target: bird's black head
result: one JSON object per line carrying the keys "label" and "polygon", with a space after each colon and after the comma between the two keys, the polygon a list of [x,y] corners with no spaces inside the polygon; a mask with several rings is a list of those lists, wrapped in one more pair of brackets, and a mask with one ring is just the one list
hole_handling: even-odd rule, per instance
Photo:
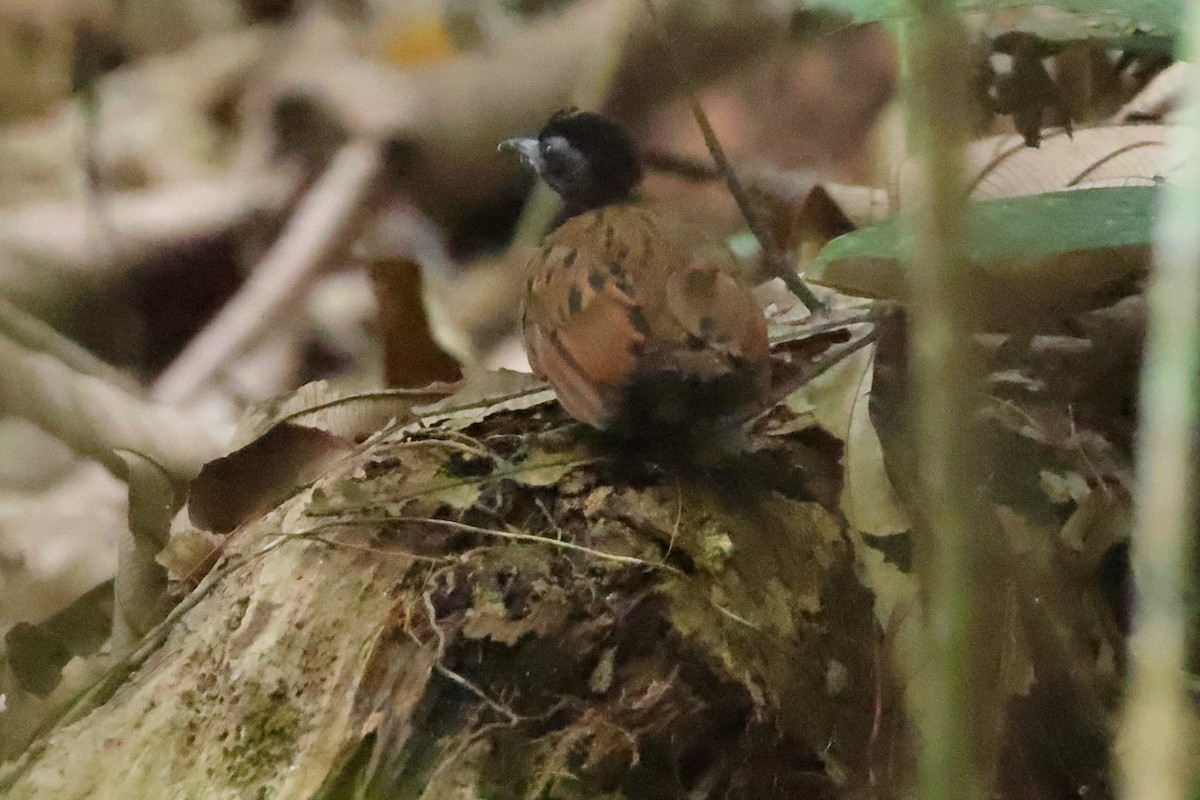
{"label": "bird's black head", "polygon": [[641,179],[642,170],[636,145],[629,133],[617,123],[598,113],[573,111],[559,112],[534,136],[506,140],[500,146],[501,150],[515,150],[565,202],[569,214],[573,214],[628,199]]}

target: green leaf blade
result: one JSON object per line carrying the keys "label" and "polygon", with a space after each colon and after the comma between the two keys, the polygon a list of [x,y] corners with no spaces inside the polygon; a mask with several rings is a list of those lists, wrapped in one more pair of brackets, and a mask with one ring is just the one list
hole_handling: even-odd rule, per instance
{"label": "green leaf blade", "polygon": [[[1058,297],[1089,290],[1100,284],[1128,276],[1143,265],[1152,239],[1156,189],[1148,185],[1048,193],[972,203],[966,213],[969,263],[989,281],[1021,297],[1031,292]],[[895,217],[834,239],[819,254],[804,274],[807,279],[852,295],[891,299],[902,299],[906,281],[903,264],[905,244],[901,226]]]}

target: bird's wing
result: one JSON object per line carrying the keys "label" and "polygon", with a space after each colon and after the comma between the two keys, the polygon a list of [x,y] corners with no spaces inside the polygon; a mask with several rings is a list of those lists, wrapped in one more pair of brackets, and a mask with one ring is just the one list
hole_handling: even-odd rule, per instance
{"label": "bird's wing", "polygon": [[601,246],[595,246],[594,240],[558,241],[535,258],[523,318],[524,337],[532,368],[554,386],[564,407],[574,416],[597,427],[603,427],[611,410],[613,393],[619,392],[636,368],[649,331],[644,311],[635,298],[635,289],[628,275],[609,258],[600,237]]}
{"label": "bird's wing", "polygon": [[727,355],[736,360],[752,363],[765,362],[768,356],[767,326],[761,310],[750,291],[721,265],[712,261],[694,261],[668,275],[665,282],[664,309],[682,330],[692,346],[709,349]]}
{"label": "bird's wing", "polygon": [[689,259],[692,242],[684,241],[653,212],[633,206],[600,210],[572,218],[549,236],[539,254],[531,260],[523,323],[526,346],[533,369],[552,383],[569,414],[602,429],[621,405],[620,395],[640,373],[674,373],[685,378],[709,379],[740,372],[757,384],[769,369],[766,324],[751,293],[715,259]]}

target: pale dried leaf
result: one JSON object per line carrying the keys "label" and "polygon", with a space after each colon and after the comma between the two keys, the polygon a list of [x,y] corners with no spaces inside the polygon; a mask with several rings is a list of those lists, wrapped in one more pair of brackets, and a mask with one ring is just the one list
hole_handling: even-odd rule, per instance
{"label": "pale dried leaf", "polygon": [[210,558],[223,541],[224,537],[188,524],[173,532],[166,547],[156,555],[156,561],[167,570],[169,579],[175,581],[183,580],[193,575],[205,560]]}
{"label": "pale dried leaf", "polygon": [[1083,500],[1075,511],[1062,526],[1059,537],[1063,544],[1079,555],[1085,567],[1089,571],[1097,566],[1113,545],[1129,541],[1132,524],[1132,506],[1129,496],[1123,492],[1110,492],[1095,490]]}
{"label": "pale dried leaf", "polygon": [[[1062,131],[1046,135],[1038,148],[1029,148],[1020,135],[1001,135],[978,140],[968,147],[964,161],[972,199],[979,200],[1026,196],[1048,192],[1109,186],[1154,185],[1158,178],[1168,176],[1173,172],[1164,147],[1170,126],[1144,124],[1090,128],[1076,131],[1071,136]],[[920,196],[920,165],[915,159],[906,159],[895,170],[887,190],[872,187],[825,184],[824,188],[847,216],[860,228],[879,222]]]}
{"label": "pale dried leaf", "polygon": [[117,450],[115,454],[124,461],[126,466],[126,482],[130,488],[129,517],[130,533],[137,539],[157,548],[163,547],[169,541],[171,518],[182,503],[171,476],[161,465],[142,454],[126,450]]}
{"label": "pale dried leaf", "polygon": [[858,227],[863,227],[885,219],[893,212],[888,193],[885,189],[873,187],[831,183],[822,184],[825,191],[847,217]]}
{"label": "pale dried leaf", "polygon": [[1113,124],[1121,124],[1131,120],[1161,119],[1177,106],[1180,96],[1186,85],[1188,73],[1192,71],[1188,62],[1178,61],[1160,72],[1127,103],[1115,113],[1112,120]]}
{"label": "pale dried leaf", "polygon": [[1086,479],[1078,472],[1071,470],[1061,471],[1046,468],[1039,471],[1040,484],[1051,503],[1062,504],[1070,502],[1080,503],[1092,493],[1088,485]]}
{"label": "pale dried leaf", "polygon": [[263,435],[276,423],[282,422],[323,431],[349,441],[360,441],[393,421],[403,423],[412,420],[414,406],[423,406],[453,394],[457,384],[436,384],[419,389],[385,389],[347,394],[334,390],[324,381],[316,381],[303,386],[273,408],[249,413],[240,424],[236,441],[243,446]]}
{"label": "pale dried leaf", "polygon": [[[1111,186],[1154,186],[1160,177],[1169,177],[1173,170],[1167,158],[1166,141],[1170,127],[1157,125],[1136,125],[1093,128],[1076,131],[1072,136],[1062,133],[1046,134],[1038,148],[1027,147],[1020,135],[990,137],[971,144],[966,153],[967,176],[972,199],[980,200],[1018,197],[1052,192]],[[911,159],[900,170],[894,189],[902,210],[919,196],[919,165]]]}
{"label": "pale dried leaf", "polygon": [[911,524],[887,474],[881,445],[868,411],[868,406],[873,375],[874,347],[858,351],[801,389],[787,404],[810,410],[819,425],[844,442],[843,468],[844,475],[840,506],[852,528],[871,535],[888,535],[910,530]]}
{"label": "pale dried leaf", "polygon": [[528,408],[551,402],[555,399],[553,392],[545,388],[545,384],[530,374],[508,370],[487,371],[477,370],[468,373],[456,392],[445,399],[428,406],[414,408],[414,413],[420,415],[423,427],[438,425],[453,430],[461,430],[497,413]]}
{"label": "pale dried leaf", "polygon": [[919,585],[915,574],[905,571],[882,551],[874,546],[860,533],[852,529],[848,532],[854,545],[859,574],[863,584],[873,592],[875,618],[891,651],[895,654],[894,662],[901,671],[900,680],[909,703],[908,707],[919,714],[924,704],[914,701],[937,689],[923,665],[928,652],[926,635],[923,626]]}
{"label": "pale dried leaf", "polygon": [[476,593],[473,606],[465,612],[462,634],[469,639],[486,639],[512,647],[521,639],[531,633],[543,637],[562,629],[567,623],[572,607],[558,587],[544,586],[543,590],[548,592],[547,596],[540,596],[519,618],[511,618],[501,597],[480,597],[480,593]]}
{"label": "pale dried leaf", "polygon": [[171,518],[180,502],[176,487],[169,474],[158,464],[140,454],[119,449],[116,453],[126,464],[125,479],[129,487],[129,533],[121,543],[117,572],[114,584],[113,647],[118,653],[129,647],[165,616],[171,604],[167,594],[167,572],[154,558],[168,541]]}

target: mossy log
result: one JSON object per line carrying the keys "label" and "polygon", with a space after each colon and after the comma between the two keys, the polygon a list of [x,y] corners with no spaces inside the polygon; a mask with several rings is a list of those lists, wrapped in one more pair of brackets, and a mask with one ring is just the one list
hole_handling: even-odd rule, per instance
{"label": "mossy log", "polygon": [[507,403],[477,415],[393,427],[356,447],[309,486],[229,535],[217,563],[142,647],[114,669],[21,759],[0,772],[7,798],[70,798],[553,797],[823,797],[869,786],[903,761],[900,715],[870,592],[859,581],[851,537],[839,508],[841,442],[780,407],[754,425],[745,451],[711,468],[664,468],[645,463],[567,420],[553,404]]}

